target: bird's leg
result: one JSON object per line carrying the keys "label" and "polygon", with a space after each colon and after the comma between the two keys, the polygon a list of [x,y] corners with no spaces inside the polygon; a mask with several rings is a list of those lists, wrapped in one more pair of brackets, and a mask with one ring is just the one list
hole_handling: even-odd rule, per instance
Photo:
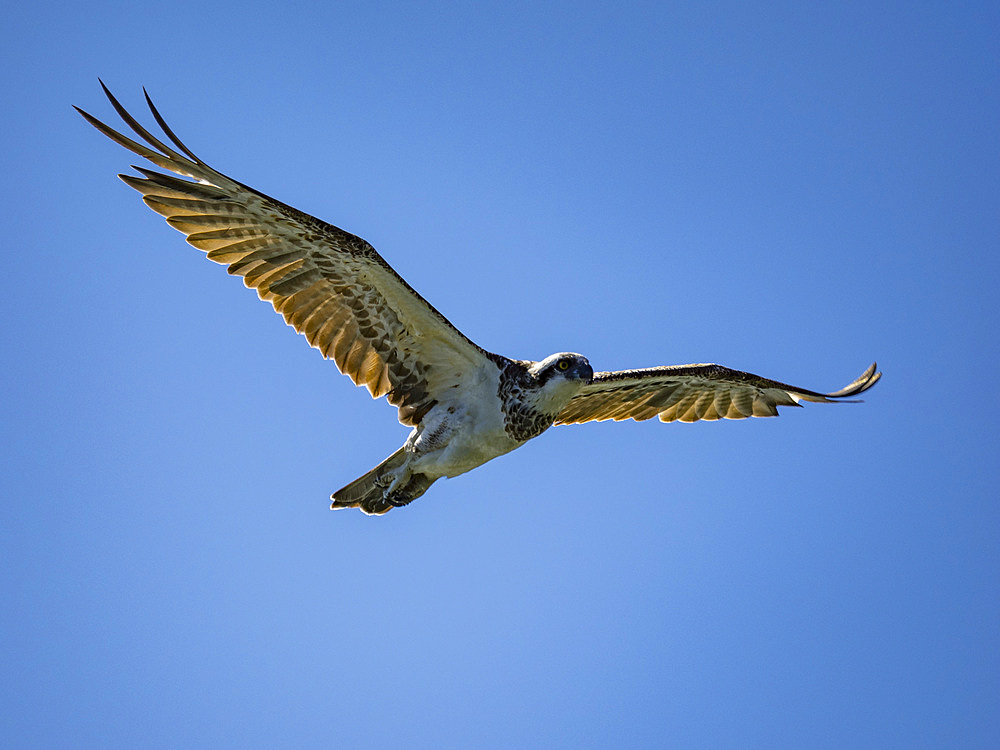
{"label": "bird's leg", "polygon": [[395,507],[401,507],[408,504],[426,492],[436,479],[428,477],[427,475],[418,473],[411,476],[405,486],[392,492],[388,492],[384,495],[386,502]]}
{"label": "bird's leg", "polygon": [[394,494],[409,480],[410,476],[409,472],[398,472],[380,477],[378,482],[379,486],[383,486],[383,497],[393,505],[398,505],[389,498]]}

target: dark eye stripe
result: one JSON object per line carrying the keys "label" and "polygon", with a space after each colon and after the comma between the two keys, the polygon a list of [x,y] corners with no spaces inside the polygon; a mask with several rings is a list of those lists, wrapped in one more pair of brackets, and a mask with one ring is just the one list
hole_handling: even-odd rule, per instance
{"label": "dark eye stripe", "polygon": [[556,374],[569,369],[569,362],[566,360],[560,360],[550,364],[537,375],[537,385],[542,386],[546,383]]}

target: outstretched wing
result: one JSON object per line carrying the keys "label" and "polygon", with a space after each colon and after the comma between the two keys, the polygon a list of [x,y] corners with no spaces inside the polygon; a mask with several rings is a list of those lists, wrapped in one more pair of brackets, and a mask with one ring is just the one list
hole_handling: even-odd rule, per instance
{"label": "outstretched wing", "polygon": [[489,362],[487,353],[470,341],[407,284],[365,240],[275,200],[214,170],[186,148],[168,127],[146,94],[153,117],[175,148],[166,145],[137,122],[101,83],[119,116],[146,144],[129,139],[77,107],[81,115],[106,136],[156,165],[189,180],[134,166],[144,177],[118,176],[142,194],[144,202],[214,261],[228,266],[228,273],[238,275],[326,357],[333,359],[340,370],[377,397],[384,395],[398,408],[401,423],[415,425],[443,392],[459,384],[464,374]]}
{"label": "outstretched wing", "polygon": [[839,391],[823,394],[714,364],[701,364],[659,367],[650,369],[595,373],[593,379],[567,405],[557,417],[556,424],[580,423],[590,421],[634,419],[640,421],[657,416],[663,422],[710,420],[778,416],[777,406],[799,406],[801,401],[828,402],[855,396],[871,388],[881,376],[873,363],[860,377]]}

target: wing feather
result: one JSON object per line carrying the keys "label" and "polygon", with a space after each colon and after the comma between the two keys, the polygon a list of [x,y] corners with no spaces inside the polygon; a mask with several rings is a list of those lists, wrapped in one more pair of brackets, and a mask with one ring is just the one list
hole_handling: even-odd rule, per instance
{"label": "wing feather", "polygon": [[283,316],[285,320],[358,385],[367,387],[373,397],[388,396],[404,424],[415,424],[445,390],[461,381],[463,375],[496,359],[470,341],[405,282],[365,240],[301,212],[228,177],[208,166],[179,140],[146,95],[151,114],[172,146],[156,137],[127,112],[102,83],[106,95],[119,116],[142,142],[126,136],[80,109],[81,116],[110,139],[172,174],[134,167],[143,176],[119,175],[123,181],[142,195],[144,202],[215,262],[223,264]]}
{"label": "wing feather", "polygon": [[569,402],[556,419],[557,425],[593,421],[634,419],[639,422],[657,416],[664,422],[676,421],[689,422],[708,420],[777,416],[779,406],[800,406],[800,401],[831,402],[855,396],[871,388],[882,377],[873,363],[861,376],[839,391],[824,394],[713,364],[696,364],[623,371],[595,373],[591,381]]}

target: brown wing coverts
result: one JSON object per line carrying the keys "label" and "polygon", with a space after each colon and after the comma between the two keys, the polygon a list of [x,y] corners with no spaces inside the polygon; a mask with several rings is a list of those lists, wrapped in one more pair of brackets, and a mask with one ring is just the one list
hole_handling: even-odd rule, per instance
{"label": "brown wing coverts", "polygon": [[593,421],[634,419],[640,421],[657,416],[664,422],[710,420],[778,416],[777,406],[800,406],[799,401],[828,402],[860,394],[873,386],[881,376],[874,363],[860,377],[844,388],[833,393],[823,394],[713,364],[699,364],[661,367],[651,369],[596,373],[591,381],[559,414],[556,424],[566,424]]}
{"label": "brown wing coverts", "polygon": [[228,266],[228,273],[238,275],[308,340],[357,384],[366,386],[374,398],[384,395],[400,409],[400,422],[415,425],[433,404],[436,390],[454,383],[463,368],[484,353],[407,285],[365,240],[301,212],[229,178],[206,165],[177,139],[146,95],[152,115],[180,153],[153,136],[130,115],[105,87],[104,91],[125,123],[149,146],[143,145],[121,134],[85,112],[76,108],[94,127],[119,144],[160,167],[197,182],[135,166],[143,176],[118,175],[141,194],[145,203],[214,261]]}

